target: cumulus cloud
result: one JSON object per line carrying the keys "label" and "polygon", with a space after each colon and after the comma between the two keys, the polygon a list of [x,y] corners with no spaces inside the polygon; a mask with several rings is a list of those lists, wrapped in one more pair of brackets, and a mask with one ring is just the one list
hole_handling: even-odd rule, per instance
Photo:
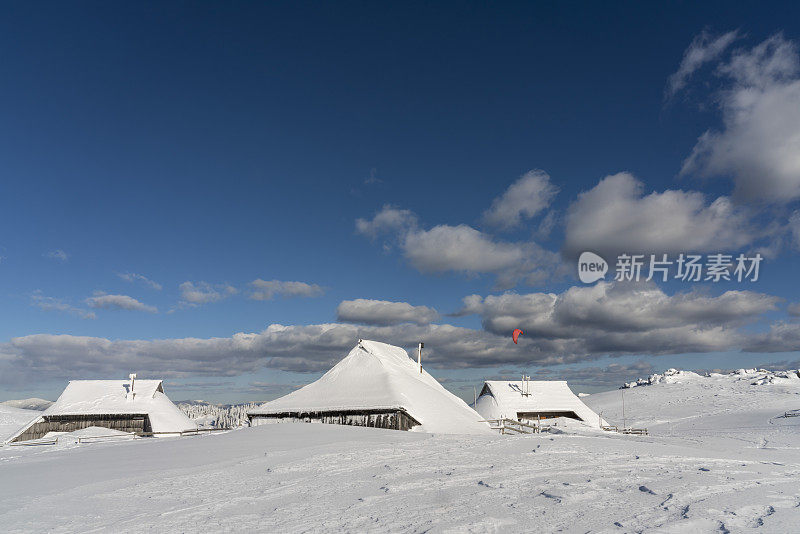
{"label": "cumulus cloud", "polygon": [[60,299],[43,295],[41,291],[37,289],[31,296],[31,304],[36,307],[45,311],[58,311],[68,313],[86,319],[96,319],[96,313],[76,307]]}
{"label": "cumulus cloud", "polygon": [[68,261],[69,256],[64,250],[60,249],[55,249],[44,254],[46,258],[61,262],[65,262]]}
{"label": "cumulus cloud", "polygon": [[392,325],[404,323],[415,323],[421,325],[432,323],[439,318],[439,314],[432,308],[425,306],[414,306],[408,303],[366,299],[343,300],[337,308],[337,319],[342,322],[372,325]]}
{"label": "cumulus cloud", "polygon": [[772,325],[767,332],[761,333],[750,337],[742,349],[748,352],[761,353],[765,352],[769,353],[776,352],[795,352],[800,351],[800,323],[794,322],[785,322],[781,321]]}
{"label": "cumulus cloud", "polygon": [[374,238],[382,234],[402,234],[416,227],[418,223],[418,218],[411,210],[400,209],[387,204],[370,219],[357,218],[356,223],[356,231],[361,234],[369,237]]}
{"label": "cumulus cloud", "polygon": [[91,297],[86,299],[85,302],[89,307],[97,309],[123,310],[136,311],[142,311],[150,313],[157,313],[158,311],[156,307],[145,304],[132,297],[126,295],[110,294],[105,294],[100,292]]}
{"label": "cumulus cloud", "polygon": [[118,277],[125,281],[133,283],[138,282],[151,288],[159,291],[162,290],[162,285],[150,279],[143,275],[135,273],[117,273]]}
{"label": "cumulus cloud", "polygon": [[718,252],[738,249],[763,236],[767,231],[752,229],[747,212],[736,206],[726,197],[720,197],[708,204],[702,192],[675,190],[645,194],[643,184],[630,173],[622,172],[605,178],[589,191],[582,192],[569,208],[566,217],[566,231],[564,251],[569,258],[587,250],[612,255],[623,253],[641,253]]}
{"label": "cumulus cloud", "polygon": [[416,216],[411,212],[385,206],[372,220],[359,219],[356,223],[357,229],[361,234],[370,235],[374,232],[392,232],[404,256],[419,272],[432,273],[453,271],[473,275],[489,273],[496,275],[497,286],[503,288],[515,286],[520,280],[535,286],[560,271],[561,265],[559,256],[533,242],[512,242],[496,240],[492,236],[467,225],[438,225],[426,230],[420,227]]}
{"label": "cumulus cloud", "polygon": [[[112,340],[104,338],[63,335],[38,334],[14,338],[8,343],[0,345],[0,381],[11,382],[21,379],[79,378],[125,376],[133,370],[144,376],[175,378],[195,376],[235,376],[265,368],[297,372],[320,372],[326,370],[347,354],[360,338],[377,339],[411,349],[421,340],[426,340],[424,360],[429,366],[458,368],[491,365],[494,361],[511,360],[518,362],[531,359],[531,355],[512,352],[510,340],[482,331],[446,325],[360,326],[334,323],[330,324],[286,326],[274,324],[259,333],[239,333],[227,338],[143,340]],[[548,361],[539,355],[540,361]]]}
{"label": "cumulus cloud", "polygon": [[515,327],[524,330],[524,342],[542,346],[545,351],[552,347],[562,354],[584,355],[671,354],[728,350],[744,340],[738,327],[757,319],[761,314],[775,309],[779,298],[749,291],[729,291],[715,297],[696,292],[667,295],[654,284],[617,284],[601,282],[594,286],[573,287],[560,294],[549,293],[513,294],[483,297],[476,295],[466,297],[460,314],[478,314],[486,331],[507,337]]}
{"label": "cumulus cloud", "polygon": [[735,185],[734,196],[745,201],[761,201],[780,204],[800,199],[800,61],[797,44],[778,34],[752,48],[734,51],[728,60],[720,64],[716,71],[725,86],[714,96],[722,115],[723,127],[719,130],[708,130],[700,136],[690,156],[683,162],[682,174],[731,177]]}
{"label": "cumulus cloud", "polygon": [[502,229],[511,229],[519,226],[524,219],[529,219],[539,214],[548,207],[557,193],[559,189],[551,183],[549,175],[541,170],[531,170],[515,182],[499,197],[493,200],[491,207],[483,214],[483,219],[486,224]]}
{"label": "cumulus cloud", "polygon": [[249,295],[249,299],[258,300],[269,300],[279,295],[285,297],[314,297],[322,295],[325,291],[319,285],[296,281],[285,281],[273,280],[267,281],[260,279],[256,279],[249,284],[254,288]]}
{"label": "cumulus cloud", "polygon": [[787,308],[788,314],[794,317],[800,317],[800,303],[791,303]]}
{"label": "cumulus cloud", "polygon": [[[785,324],[767,334],[749,334],[745,327],[776,307],[777,297],[746,291],[729,291],[715,297],[695,292],[668,296],[655,286],[600,284],[590,287],[574,287],[559,294],[544,293],[471,296],[465,299],[462,314],[479,314],[484,329],[474,329],[444,324],[416,322],[364,325],[338,323],[288,326],[275,324],[258,333],[239,333],[223,338],[190,338],[151,340],[111,340],[105,338],[41,334],[19,337],[0,345],[0,380],[64,378],[123,376],[132,371],[158,377],[235,376],[267,368],[298,372],[320,372],[328,369],[348,352],[360,338],[375,339],[411,349],[420,341],[427,343],[423,360],[430,369],[457,369],[502,366],[548,366],[584,362],[606,356],[676,354],[725,351],[745,347],[755,352],[799,349],[800,324]],[[512,344],[510,330],[520,327],[525,333],[518,345]]]}
{"label": "cumulus cloud", "polygon": [[187,306],[196,306],[208,303],[222,300],[239,292],[237,289],[227,284],[219,284],[213,285],[203,281],[197,282],[186,281],[179,286],[181,297],[181,304]]}
{"label": "cumulus cloud", "polygon": [[688,78],[704,65],[718,58],[738,37],[738,31],[731,31],[719,36],[714,36],[704,30],[702,33],[695,37],[684,53],[683,58],[677,71],[669,77],[665,95],[668,99],[683,89],[687,84]]}

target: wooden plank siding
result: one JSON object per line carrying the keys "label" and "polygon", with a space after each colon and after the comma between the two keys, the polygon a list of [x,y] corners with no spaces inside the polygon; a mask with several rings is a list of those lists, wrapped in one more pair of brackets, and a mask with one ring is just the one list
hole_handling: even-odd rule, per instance
{"label": "wooden plank siding", "polygon": [[402,409],[394,410],[345,410],[289,412],[269,414],[253,414],[248,416],[252,426],[263,424],[282,422],[300,422],[333,424],[379,428],[407,431],[421,423]]}
{"label": "wooden plank siding", "polygon": [[152,428],[147,414],[77,414],[75,415],[44,415],[41,420],[32,425],[21,434],[12,440],[12,442],[26,441],[41,438],[49,432],[69,432],[94,426],[127,432],[137,433],[152,432]]}

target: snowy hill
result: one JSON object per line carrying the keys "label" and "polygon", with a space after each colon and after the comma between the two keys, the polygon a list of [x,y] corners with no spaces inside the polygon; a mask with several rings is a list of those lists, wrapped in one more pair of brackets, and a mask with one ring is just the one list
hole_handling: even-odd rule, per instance
{"label": "snowy hill", "polygon": [[584,402],[614,424],[623,425],[622,401],[624,396],[626,425],[636,427],[647,427],[652,434],[696,436],[700,434],[736,436],[759,443],[769,434],[776,432],[788,420],[775,418],[793,410],[800,410],[800,379],[795,371],[740,370],[729,374],[710,373],[707,377],[694,372],[671,369],[662,374],[656,374],[627,384],[618,390],[595,394],[582,398]]}
{"label": "snowy hill", "polygon": [[0,402],[1,405],[28,410],[34,410],[43,411],[50,407],[53,403],[53,401],[37,398],[27,398],[29,399],[11,400]]}

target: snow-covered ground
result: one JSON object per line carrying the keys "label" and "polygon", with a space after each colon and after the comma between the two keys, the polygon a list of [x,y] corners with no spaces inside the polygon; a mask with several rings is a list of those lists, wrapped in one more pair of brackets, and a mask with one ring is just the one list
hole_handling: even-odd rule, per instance
{"label": "snow-covered ground", "polygon": [[[783,413],[800,407],[800,380],[753,385],[759,376],[685,376],[624,390],[627,424],[649,427],[651,436],[633,436],[587,431],[519,436],[441,435],[316,424],[279,424],[200,436],[0,449],[0,524],[10,532],[174,531],[243,531],[550,532],[739,532],[757,529],[766,532],[800,531],[800,417],[782,418]],[[621,426],[621,390],[583,397],[586,404]]]}

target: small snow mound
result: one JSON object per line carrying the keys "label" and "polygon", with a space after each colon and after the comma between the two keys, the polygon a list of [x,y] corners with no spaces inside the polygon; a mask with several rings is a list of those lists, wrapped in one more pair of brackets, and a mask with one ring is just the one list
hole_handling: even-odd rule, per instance
{"label": "small snow mound", "polygon": [[61,443],[76,443],[79,439],[94,438],[110,439],[121,438],[133,438],[135,434],[113,429],[103,427],[91,426],[85,428],[69,432],[63,432],[53,431],[49,432],[39,440],[43,441],[57,439]]}
{"label": "small snow mound", "polygon": [[800,371],[794,370],[774,371],[760,370],[756,372],[756,376],[752,378],[751,385],[761,385],[787,383],[791,383],[800,380]]}
{"label": "small snow mound", "polygon": [[133,434],[115,429],[104,428],[106,427],[91,426],[86,428],[74,431],[68,434],[79,437],[113,437],[130,436]]}

